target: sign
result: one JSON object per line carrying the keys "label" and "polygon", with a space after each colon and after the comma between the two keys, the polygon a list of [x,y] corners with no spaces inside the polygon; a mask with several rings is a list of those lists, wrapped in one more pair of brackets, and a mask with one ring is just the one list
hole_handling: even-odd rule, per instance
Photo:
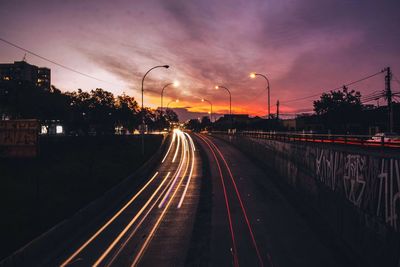
{"label": "sign", "polygon": [[35,157],[37,156],[39,124],[37,120],[2,120],[0,123],[0,157],[4,158],[17,157]]}

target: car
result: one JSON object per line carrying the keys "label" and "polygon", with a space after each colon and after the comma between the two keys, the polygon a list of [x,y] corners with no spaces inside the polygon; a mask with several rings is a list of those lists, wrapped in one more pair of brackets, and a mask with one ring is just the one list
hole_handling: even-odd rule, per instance
{"label": "car", "polygon": [[396,133],[392,132],[382,132],[376,134],[370,139],[367,141],[374,142],[399,142],[400,140],[400,135]]}

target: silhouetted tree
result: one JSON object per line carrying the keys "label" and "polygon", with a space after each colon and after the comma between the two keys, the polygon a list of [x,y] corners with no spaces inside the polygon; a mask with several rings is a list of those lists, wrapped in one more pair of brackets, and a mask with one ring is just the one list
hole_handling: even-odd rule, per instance
{"label": "silhouetted tree", "polygon": [[342,88],[344,89],[336,91],[332,91],[328,93],[323,93],[319,100],[314,101],[314,110],[320,118],[322,123],[325,125],[326,129],[330,129],[336,131],[346,132],[352,128],[351,125],[359,122],[359,120],[361,113],[363,107],[361,101],[361,93],[353,90],[350,91],[345,87]]}
{"label": "silhouetted tree", "polygon": [[201,120],[201,128],[204,129],[205,129],[211,126],[211,121],[209,117],[210,116],[203,116]]}
{"label": "silhouetted tree", "polygon": [[190,119],[186,124],[186,128],[187,128],[191,130],[199,132],[201,129],[201,124],[199,120],[197,119]]}
{"label": "silhouetted tree", "polygon": [[120,96],[118,96],[115,100],[116,111],[116,116],[117,124],[131,131],[136,128],[140,123],[141,121],[139,116],[139,112],[140,110],[136,101],[134,98],[124,94]]}
{"label": "silhouetted tree", "polygon": [[178,122],[179,120],[178,115],[171,109],[166,109],[165,113],[164,115],[167,121],[170,122]]}

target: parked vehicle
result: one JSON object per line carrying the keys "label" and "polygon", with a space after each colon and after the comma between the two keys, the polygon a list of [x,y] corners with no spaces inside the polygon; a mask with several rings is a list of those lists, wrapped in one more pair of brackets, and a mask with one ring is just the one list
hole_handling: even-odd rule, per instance
{"label": "parked vehicle", "polygon": [[400,135],[396,133],[384,132],[380,133],[375,134],[371,139],[370,139],[367,141],[374,142],[400,142]]}

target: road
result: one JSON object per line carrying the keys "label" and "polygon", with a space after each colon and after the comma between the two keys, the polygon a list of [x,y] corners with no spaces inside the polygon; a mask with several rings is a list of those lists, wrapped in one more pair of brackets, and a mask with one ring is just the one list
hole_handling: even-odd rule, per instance
{"label": "road", "polygon": [[349,265],[329,248],[290,204],[271,181],[272,175],[257,166],[241,152],[225,142],[207,135],[183,132],[179,130],[175,130],[169,144],[167,152],[153,174],[141,187],[137,188],[123,204],[113,212],[104,214],[96,223],[88,224],[77,230],[78,235],[71,233],[71,239],[53,249],[59,253],[43,265],[56,266],[233,266],[345,266]]}
{"label": "road", "polygon": [[350,265],[323,242],[302,217],[285,198],[271,181],[273,173],[267,173],[261,169],[234,147],[218,139],[205,135],[196,134],[195,140],[206,152],[209,163],[213,189],[213,196],[211,246],[210,262],[212,266],[346,266]]}
{"label": "road", "polygon": [[170,266],[183,265],[190,241],[199,194],[199,178],[201,174],[198,157],[192,138],[187,134],[179,130],[175,130],[167,152],[153,176],[119,209],[114,213],[104,217],[103,222],[93,229],[89,229],[72,246],[67,248],[49,265],[72,266],[159,266],[163,265]]}

